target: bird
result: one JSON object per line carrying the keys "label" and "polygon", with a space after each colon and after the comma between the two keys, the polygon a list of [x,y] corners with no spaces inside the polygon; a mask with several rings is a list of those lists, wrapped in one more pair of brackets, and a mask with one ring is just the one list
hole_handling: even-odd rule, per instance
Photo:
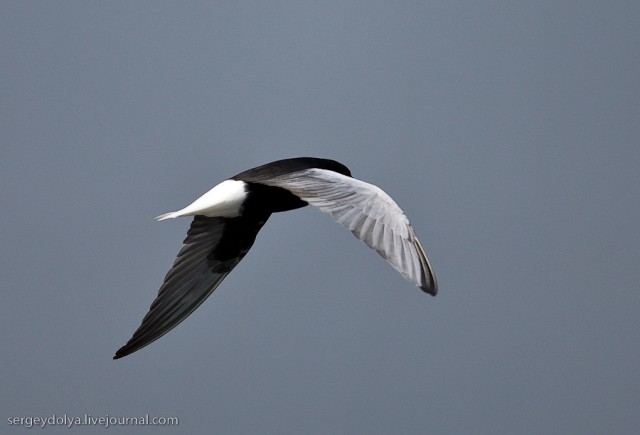
{"label": "bird", "polygon": [[310,205],[332,216],[336,222],[347,229],[391,264],[404,278],[432,296],[437,295],[438,287],[433,269],[407,217],[394,200],[379,187],[352,177],[351,172],[345,165],[333,160],[311,157],[298,157],[271,162],[242,172],[218,184],[184,208],[157,216],[158,221],[185,216],[194,216],[183,245],[141,324],[127,343],[118,350],[113,358],[118,359],[140,350],[173,329],[203,303],[245,256],[253,244],[258,233],[272,213],[289,211]]}

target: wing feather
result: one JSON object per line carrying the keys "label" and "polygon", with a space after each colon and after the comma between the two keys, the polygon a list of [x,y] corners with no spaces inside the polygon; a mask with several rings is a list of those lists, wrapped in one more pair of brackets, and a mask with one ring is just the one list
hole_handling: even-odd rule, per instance
{"label": "wing feather", "polygon": [[409,221],[405,214],[390,196],[376,186],[330,170],[312,168],[257,181],[260,183],[285,189],[322,211],[330,214],[335,221],[350,231],[389,262],[403,277],[434,296],[437,292],[437,283],[434,273]]}
{"label": "wing feather", "polygon": [[252,245],[258,232],[268,217],[248,217],[228,218],[195,216],[183,245],[172,267],[166,275],[164,282],[144,319],[127,344],[118,350],[114,360],[132,353],[146,346],[170,331],[194,311],[218,286],[241,260]]}

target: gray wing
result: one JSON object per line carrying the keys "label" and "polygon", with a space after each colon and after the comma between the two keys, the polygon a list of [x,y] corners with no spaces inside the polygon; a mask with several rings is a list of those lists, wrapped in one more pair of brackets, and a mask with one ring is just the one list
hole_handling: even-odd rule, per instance
{"label": "gray wing", "polygon": [[127,344],[116,352],[114,359],[121,358],[142,348],[156,340],[176,326],[194,311],[210,295],[246,254],[252,245],[258,232],[269,216],[255,217],[226,218],[195,216],[182,247],[172,267],[167,274],[157,296],[141,324]]}
{"label": "gray wing", "polygon": [[328,170],[313,168],[275,177],[270,179],[260,180],[260,183],[285,189],[324,212],[329,213],[338,223],[352,232],[355,236],[377,252],[391,264],[404,278],[418,286],[426,292],[435,296],[437,292],[437,283],[433,270],[407,217],[393,199],[377,186]]}

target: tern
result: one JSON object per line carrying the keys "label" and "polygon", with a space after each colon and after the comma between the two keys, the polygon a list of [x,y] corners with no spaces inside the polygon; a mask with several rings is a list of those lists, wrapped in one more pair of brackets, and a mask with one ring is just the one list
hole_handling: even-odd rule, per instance
{"label": "tern", "polygon": [[164,335],[190,315],[220,284],[249,251],[259,231],[272,213],[287,211],[310,205],[331,215],[336,222],[346,228],[386,260],[407,280],[433,296],[437,294],[437,284],[434,272],[408,218],[392,198],[378,187],[352,177],[349,169],[341,163],[332,160],[309,157],[302,157],[275,161],[243,172],[220,183],[183,209],[158,216],[157,220],[188,216],[194,217],[183,245],[141,324],[127,343],[116,352],[114,359],[118,359],[137,351]]}

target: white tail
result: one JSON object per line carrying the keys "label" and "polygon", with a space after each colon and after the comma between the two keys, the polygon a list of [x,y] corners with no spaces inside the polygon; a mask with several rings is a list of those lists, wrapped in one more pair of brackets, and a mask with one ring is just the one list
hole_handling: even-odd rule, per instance
{"label": "white tail", "polygon": [[178,212],[171,212],[163,214],[162,214],[154,218],[155,220],[160,221],[165,220],[170,218],[174,218],[178,217]]}
{"label": "white tail", "polygon": [[233,180],[226,180],[215,186],[188,206],[180,210],[159,215],[155,219],[159,221],[171,218],[200,215],[212,217],[220,216],[223,217],[236,217],[240,215],[240,209],[246,197],[245,184],[243,181]]}

